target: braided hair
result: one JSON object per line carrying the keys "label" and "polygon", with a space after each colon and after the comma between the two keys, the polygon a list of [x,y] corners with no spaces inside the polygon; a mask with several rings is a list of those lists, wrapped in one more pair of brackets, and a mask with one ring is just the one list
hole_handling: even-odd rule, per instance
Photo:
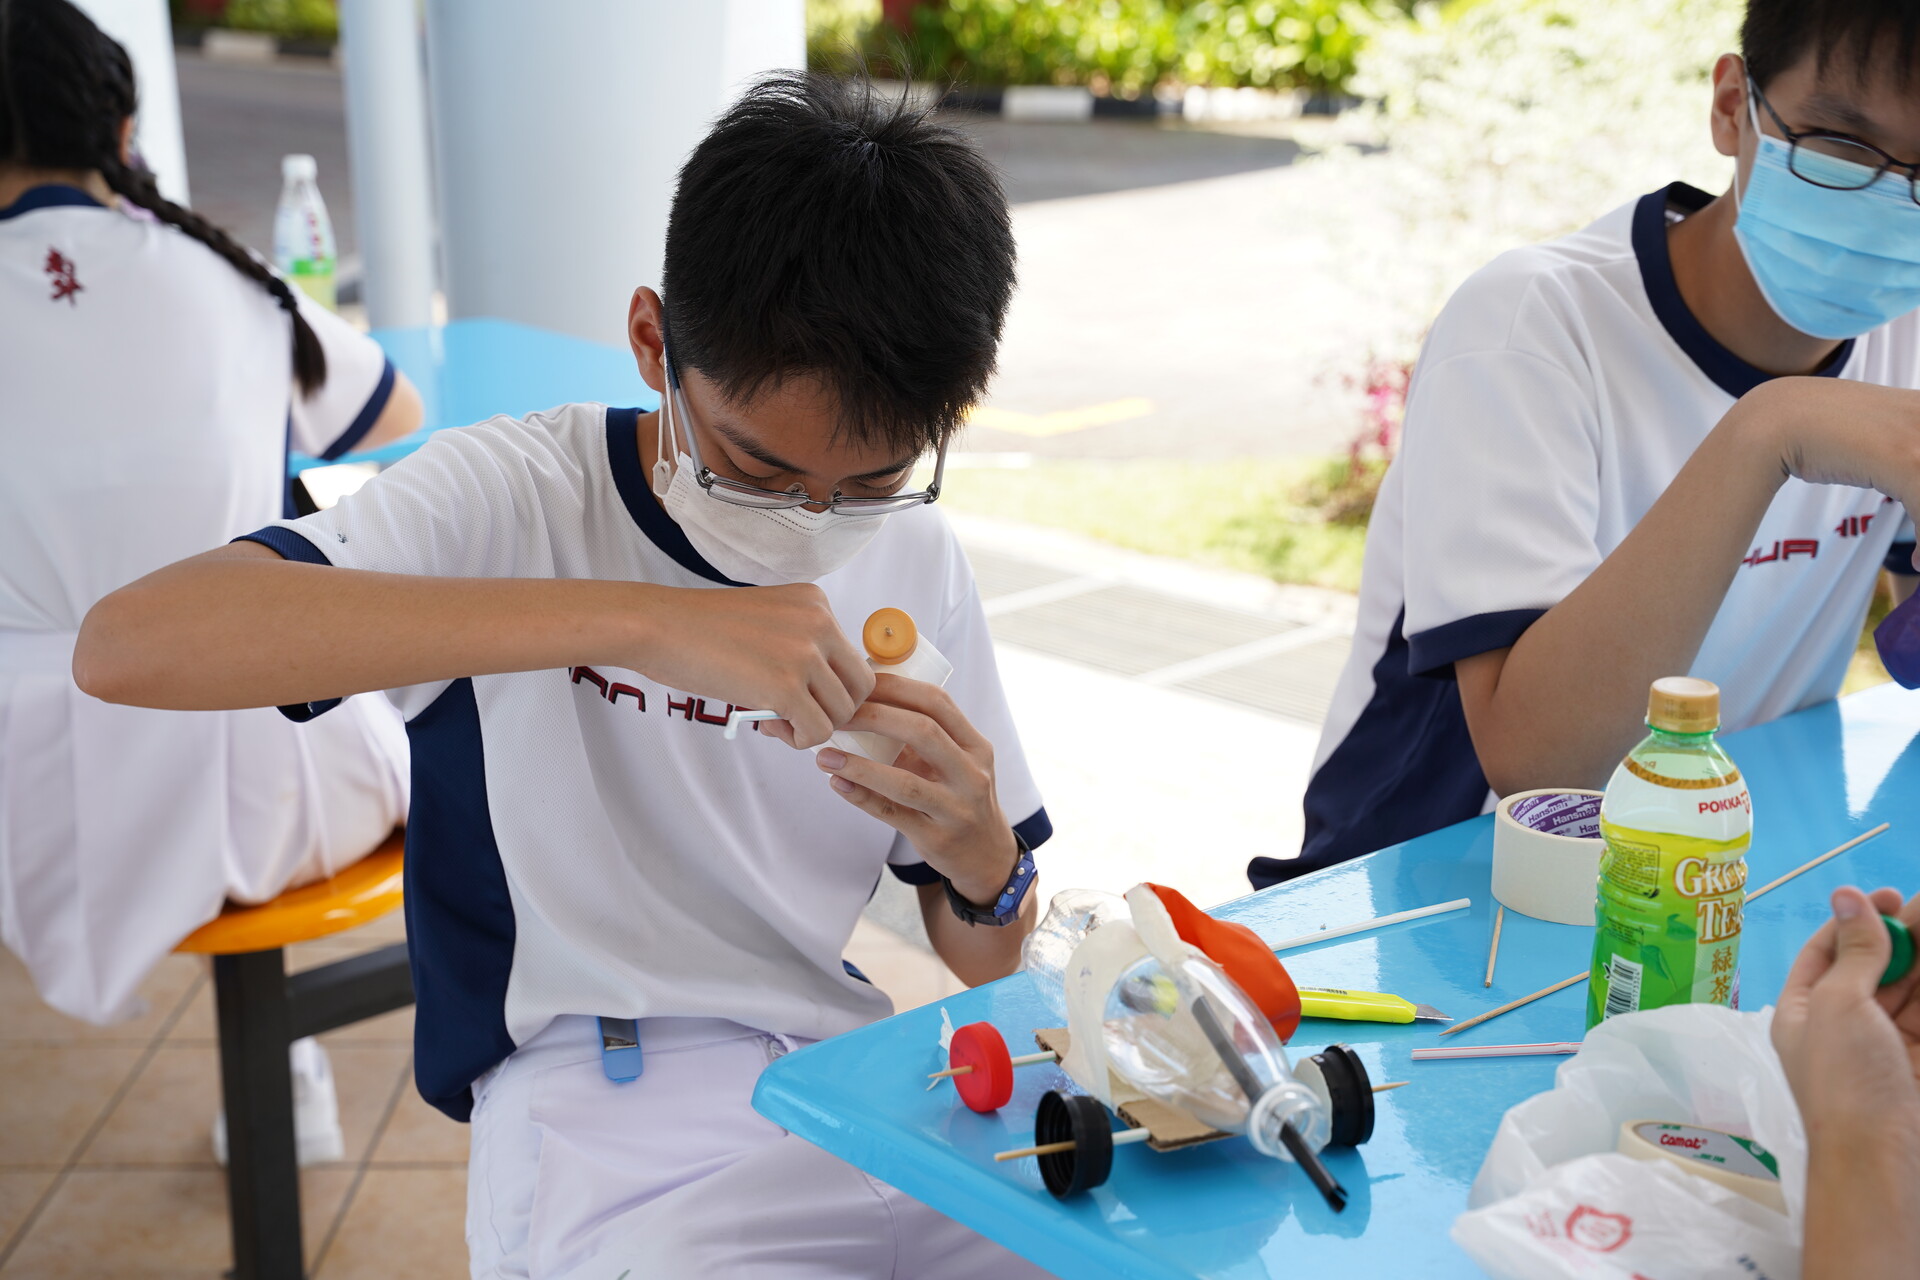
{"label": "braided hair", "polygon": [[315,333],[300,313],[291,286],[221,228],[161,195],[151,172],[121,160],[120,128],[135,112],[137,101],[133,68],[126,50],[66,0],[0,0],[0,161],[33,168],[97,171],[116,194],[199,242],[270,294],[291,319],[293,374],[303,394],[311,395],[324,384],[327,374],[325,354]]}

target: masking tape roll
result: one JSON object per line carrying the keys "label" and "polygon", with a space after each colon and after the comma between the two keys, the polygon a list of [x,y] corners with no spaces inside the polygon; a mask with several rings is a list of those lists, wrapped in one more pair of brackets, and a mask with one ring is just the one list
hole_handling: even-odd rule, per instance
{"label": "masking tape roll", "polygon": [[1518,793],[1502,799],[1496,810],[1491,889],[1496,899],[1506,907],[1532,917],[1563,924],[1593,924],[1597,876],[1603,843],[1599,836],[1600,792],[1568,789],[1547,789]]}
{"label": "masking tape roll", "polygon": [[1616,1149],[1621,1153],[1642,1161],[1668,1161],[1689,1173],[1717,1183],[1775,1211],[1786,1212],[1776,1161],[1767,1150],[1748,1138],[1704,1127],[1651,1120],[1623,1121]]}

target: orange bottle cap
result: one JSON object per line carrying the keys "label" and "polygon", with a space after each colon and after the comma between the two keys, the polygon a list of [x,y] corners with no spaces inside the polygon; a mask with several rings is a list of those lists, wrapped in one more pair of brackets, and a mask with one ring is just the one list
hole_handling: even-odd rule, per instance
{"label": "orange bottle cap", "polygon": [[863,628],[863,644],[872,661],[885,665],[896,665],[911,657],[917,646],[917,629],[910,615],[898,608],[882,608],[870,615]]}

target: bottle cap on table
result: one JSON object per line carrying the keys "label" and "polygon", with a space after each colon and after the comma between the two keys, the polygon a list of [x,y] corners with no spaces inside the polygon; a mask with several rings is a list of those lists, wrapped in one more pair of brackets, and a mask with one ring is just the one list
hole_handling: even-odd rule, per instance
{"label": "bottle cap on table", "polygon": [[868,617],[863,629],[863,645],[872,661],[885,665],[896,665],[911,657],[917,646],[918,639],[916,626],[911,616],[901,609],[888,607],[877,610]]}
{"label": "bottle cap on table", "polygon": [[1687,734],[1711,732],[1720,726],[1720,691],[1715,683],[1695,678],[1679,676],[1660,678],[1652,683],[1647,720],[1649,727],[1666,732]]}

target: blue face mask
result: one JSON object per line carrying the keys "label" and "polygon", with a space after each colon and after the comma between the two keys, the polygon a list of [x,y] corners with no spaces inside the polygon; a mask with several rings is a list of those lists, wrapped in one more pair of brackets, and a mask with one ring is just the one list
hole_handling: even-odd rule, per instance
{"label": "blue face mask", "polygon": [[[1759,143],[1744,192],[1735,184],[1738,211],[1734,233],[1762,295],[1784,322],[1811,336],[1836,340],[1856,337],[1920,307],[1920,213],[1905,175],[1889,169],[1868,187],[1850,190],[1825,189],[1795,175],[1789,167],[1790,144],[1760,131],[1751,88],[1747,101]],[[1860,165],[1802,149],[1799,165],[1831,169],[1833,182],[1859,181]]]}

